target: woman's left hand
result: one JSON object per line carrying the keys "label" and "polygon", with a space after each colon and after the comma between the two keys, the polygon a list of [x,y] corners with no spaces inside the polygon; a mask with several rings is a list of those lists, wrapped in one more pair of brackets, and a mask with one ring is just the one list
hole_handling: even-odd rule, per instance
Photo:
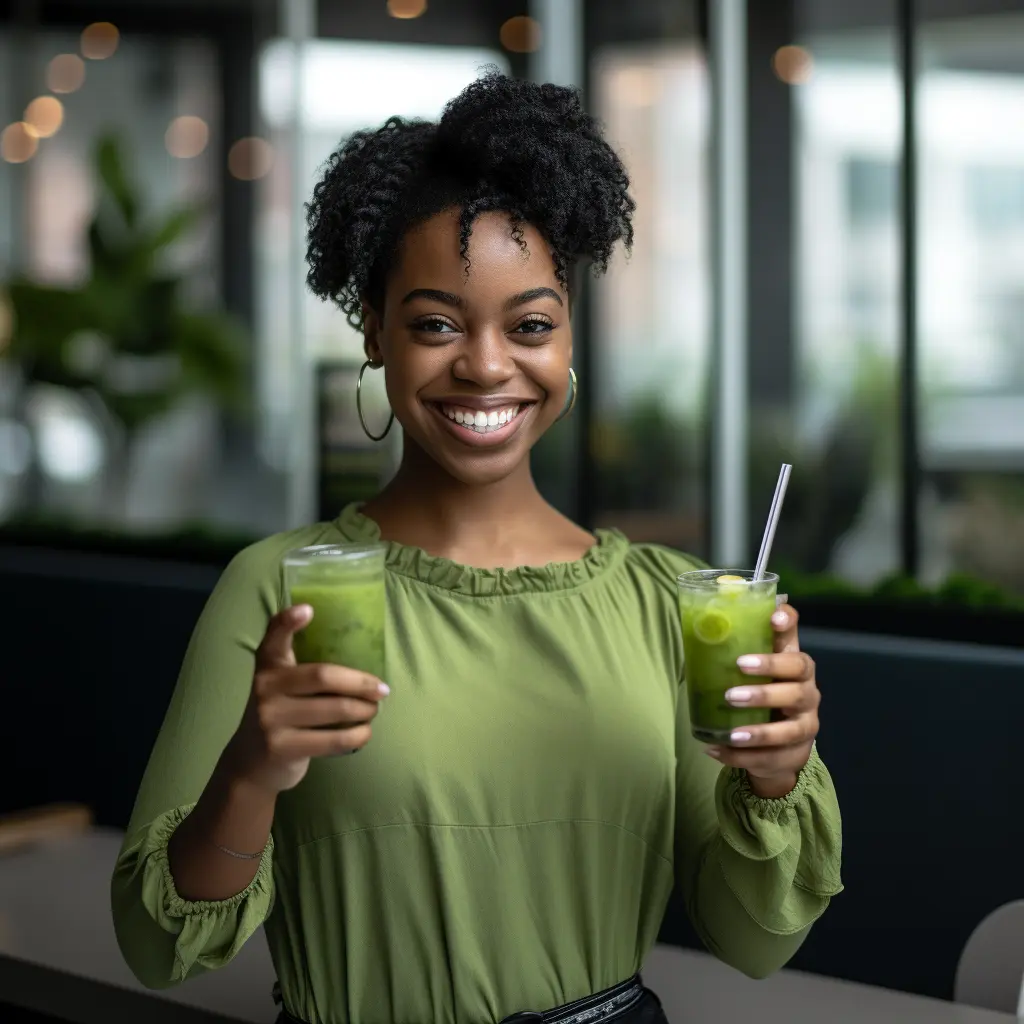
{"label": "woman's left hand", "polygon": [[814,660],[800,650],[798,634],[798,614],[792,606],[784,604],[772,616],[775,654],[748,654],[737,659],[740,670],[752,676],[769,678],[771,682],[731,688],[725,698],[735,707],[755,707],[779,709],[781,720],[761,725],[742,726],[733,731],[729,746],[711,747],[707,753],[724,764],[746,770],[752,790],[759,796],[769,798],[785,796],[795,786],[799,772],[808,761],[819,726],[818,710],[821,696],[816,683]]}

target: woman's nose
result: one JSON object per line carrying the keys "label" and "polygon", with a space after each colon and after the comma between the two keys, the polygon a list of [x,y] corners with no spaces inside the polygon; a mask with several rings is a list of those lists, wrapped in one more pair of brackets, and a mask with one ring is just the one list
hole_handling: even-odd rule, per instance
{"label": "woman's nose", "polygon": [[509,379],[515,373],[515,363],[512,357],[509,343],[502,332],[496,330],[480,331],[467,338],[453,366],[453,373],[459,379],[469,381],[482,388],[491,388]]}

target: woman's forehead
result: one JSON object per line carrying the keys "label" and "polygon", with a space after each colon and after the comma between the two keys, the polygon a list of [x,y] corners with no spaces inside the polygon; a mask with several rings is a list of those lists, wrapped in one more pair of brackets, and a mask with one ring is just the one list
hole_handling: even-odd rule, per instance
{"label": "woman's forehead", "polygon": [[453,275],[466,285],[472,278],[496,273],[534,279],[557,280],[556,270],[549,247],[538,230],[528,223],[513,224],[509,214],[502,212],[485,212],[477,216],[472,223],[465,254],[463,250],[459,210],[439,213],[410,230],[404,238],[400,247],[396,276],[406,278],[411,274],[420,274],[425,270]]}

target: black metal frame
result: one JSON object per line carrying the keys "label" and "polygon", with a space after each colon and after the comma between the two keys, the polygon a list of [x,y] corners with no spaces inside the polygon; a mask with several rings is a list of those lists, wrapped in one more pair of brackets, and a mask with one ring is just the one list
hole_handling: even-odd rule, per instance
{"label": "black metal frame", "polygon": [[917,13],[915,0],[897,0],[897,23],[902,81],[903,133],[901,171],[901,266],[902,277],[899,384],[900,524],[900,547],[903,573],[915,576],[920,564],[919,505],[921,474],[919,443],[918,360],[918,338],[917,121],[916,106],[917,84]]}

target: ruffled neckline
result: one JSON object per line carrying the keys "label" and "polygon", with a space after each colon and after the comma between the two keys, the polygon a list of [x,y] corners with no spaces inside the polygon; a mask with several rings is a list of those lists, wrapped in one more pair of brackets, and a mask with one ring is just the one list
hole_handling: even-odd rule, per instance
{"label": "ruffled neckline", "polygon": [[[617,529],[598,529],[594,531],[597,541],[578,559],[567,562],[551,562],[546,565],[488,569],[465,565],[444,557],[431,555],[422,549],[387,540],[386,564],[389,571],[450,592],[471,596],[501,596],[537,592],[553,592],[575,588],[607,572],[623,559],[629,547],[629,540]],[[377,523],[362,513],[362,502],[353,502],[344,508],[335,524],[345,540],[351,542],[369,542],[382,540]]]}

